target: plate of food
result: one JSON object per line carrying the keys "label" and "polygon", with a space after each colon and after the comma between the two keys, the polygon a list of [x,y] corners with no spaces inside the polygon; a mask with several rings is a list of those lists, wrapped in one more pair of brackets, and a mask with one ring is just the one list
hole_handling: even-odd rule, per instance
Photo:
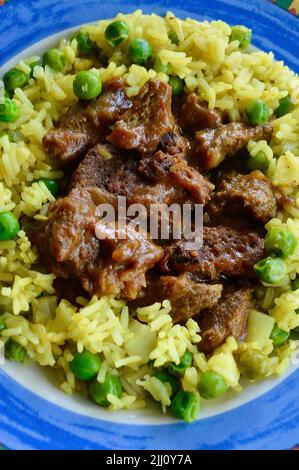
{"label": "plate of food", "polygon": [[1,9],[0,156],[0,431],[2,443],[12,449],[286,449],[297,443],[299,432],[299,409],[297,400],[299,319],[299,64],[296,53],[299,36],[297,19],[266,1],[243,2],[230,0],[169,2],[98,1],[14,1]]}

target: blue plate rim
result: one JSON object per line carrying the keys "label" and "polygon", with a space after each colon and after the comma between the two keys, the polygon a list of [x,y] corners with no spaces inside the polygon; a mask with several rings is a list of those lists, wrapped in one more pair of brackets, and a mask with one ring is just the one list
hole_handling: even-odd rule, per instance
{"label": "blue plate rim", "polygon": [[11,449],[21,450],[160,450],[285,450],[292,447],[298,438],[299,424],[299,413],[297,387],[299,375],[299,368],[278,385],[263,395],[241,406],[215,416],[198,420],[190,425],[183,422],[159,425],[134,425],[94,419],[60,407],[48,401],[21,385],[0,369],[0,435],[4,445]]}
{"label": "blue plate rim", "polygon": [[[264,395],[242,406],[217,416],[198,421],[190,425],[179,423],[163,425],[128,425],[96,420],[82,416],[59,407],[36,395],[12,379],[0,369],[0,435],[5,445],[13,449],[285,449],[294,445],[299,436],[299,408],[296,391],[299,375],[299,369],[276,387]],[[101,2],[99,14],[95,13],[99,2],[92,0],[66,0],[62,2],[55,0],[15,0],[0,9],[0,29],[2,45],[0,53],[0,61],[2,65],[22,50],[48,36],[77,25],[113,16],[119,11],[128,12],[140,6],[139,2],[130,0]],[[274,51],[277,59],[282,60],[295,71],[299,73],[299,60],[296,56],[299,39],[298,20],[265,0],[255,0],[247,3],[242,0],[180,0],[175,2],[168,0],[161,0],[156,2],[147,2],[143,9],[147,13],[153,11],[161,14],[169,10],[173,11],[179,16],[193,16],[197,18],[222,19],[234,24],[244,23],[254,29],[254,44],[261,49]],[[184,437],[189,429],[188,440]]]}

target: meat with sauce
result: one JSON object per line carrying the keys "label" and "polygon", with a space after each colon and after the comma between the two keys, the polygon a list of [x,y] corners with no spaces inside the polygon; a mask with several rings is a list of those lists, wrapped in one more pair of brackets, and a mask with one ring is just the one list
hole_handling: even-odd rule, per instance
{"label": "meat with sauce", "polygon": [[269,141],[272,136],[272,127],[269,122],[262,126],[252,126],[239,122],[227,124],[212,130],[202,131],[196,132],[195,137],[194,152],[194,156],[200,168],[207,171],[216,167],[226,158],[235,155],[247,145],[250,140],[258,141],[263,139]]}
{"label": "meat with sauce", "polygon": [[179,224],[175,234],[173,217],[181,217],[177,210],[176,215],[166,209],[174,204],[181,207],[185,204],[206,204],[210,199],[210,195],[214,186],[195,169],[187,166],[186,161],[159,152],[161,159],[157,157],[139,160],[131,157],[127,154],[108,145],[98,144],[95,148],[91,149],[79,165],[73,176],[71,187],[79,187],[88,188],[97,202],[111,204],[117,212],[118,208],[119,196],[126,197],[126,206],[129,207],[133,204],[141,204],[148,211],[143,218],[146,222],[151,214],[156,213],[152,216],[156,221],[156,232],[154,238],[156,242],[164,244],[169,240],[176,237],[180,226]]}
{"label": "meat with sauce", "polygon": [[180,190],[177,191],[170,183],[160,182],[156,184],[148,184],[138,172],[139,160],[130,157],[126,154],[107,145],[99,144],[90,150],[86,156],[79,165],[73,176],[71,186],[72,188],[80,186],[92,188],[93,193],[97,194],[98,200],[112,204],[114,208],[117,208],[117,196],[125,196],[127,205],[130,205],[135,203],[142,204],[148,209],[152,203],[163,203],[170,204],[182,198],[186,201],[186,195]]}
{"label": "meat with sauce", "polygon": [[108,145],[99,144],[89,151],[74,173],[72,180],[71,187],[96,187],[100,199],[104,198],[115,206],[117,196],[126,196],[128,205],[136,203],[143,204],[147,209],[152,204],[168,204],[177,203],[181,204],[193,201],[200,204],[205,204],[209,199],[214,186],[195,169],[188,166],[184,160],[163,154],[160,150],[150,158],[139,159],[131,158],[129,154],[115,149]]}
{"label": "meat with sauce", "polygon": [[161,276],[160,281],[160,286],[163,298],[170,300],[172,306],[171,315],[174,323],[184,322],[198,314],[201,310],[215,306],[221,297],[223,285],[221,284],[211,284],[196,282],[190,278],[187,274],[183,274],[177,277],[173,276]]}
{"label": "meat with sauce", "polygon": [[118,229],[113,240],[108,228],[103,224],[97,224],[97,236],[101,233],[103,240],[103,247],[105,251],[105,256],[98,259],[96,273],[101,294],[110,295],[131,300],[137,297],[142,288],[146,288],[146,272],[154,266],[163,256],[163,250],[152,242],[149,236],[141,231],[137,231],[129,225]]}
{"label": "meat with sauce", "polygon": [[[252,140],[271,139],[272,128],[270,123],[255,127],[242,123],[227,123],[228,116],[217,110],[211,110],[194,93],[177,99],[172,103],[171,87],[166,82],[149,80],[135,97],[127,98],[125,91],[125,84],[120,78],[105,84],[102,94],[92,102],[80,102],[71,108],[54,129],[50,130],[43,139],[43,145],[49,156],[66,165],[65,172],[73,171],[67,194],[49,206],[48,220],[39,223],[30,236],[47,268],[57,276],[60,291],[66,281],[72,286],[80,286],[90,295],[110,295],[128,300],[132,306],[149,305],[157,301],[170,300],[172,307],[171,313],[174,323],[183,322],[192,317],[198,321],[201,329],[200,350],[210,353],[231,335],[239,339],[243,336],[251,303],[250,285],[254,283],[254,264],[264,257],[263,224],[276,214],[276,202],[270,181],[259,171],[244,175],[242,168],[238,173],[232,159]],[[142,227],[136,231],[130,219],[126,219],[124,224],[114,226],[101,220],[98,208],[99,204],[111,204],[117,213],[119,196],[126,196],[126,205],[141,204],[148,210],[153,206],[190,204],[193,211],[195,204],[204,204],[206,213],[202,247],[195,250],[187,249],[188,240],[162,241],[160,234],[150,236]],[[234,171],[228,172],[223,162],[228,156]],[[163,224],[163,215],[157,219],[158,228]],[[213,170],[219,165],[218,178]],[[170,227],[175,228],[175,221],[171,219]],[[73,172],[75,159],[80,160]]]}
{"label": "meat with sauce", "polygon": [[124,149],[135,149],[141,154],[148,154],[154,151],[160,142],[163,135],[173,130],[174,126],[174,119],[171,108],[171,88],[167,83],[160,81],[149,80],[144,85],[137,96],[132,99],[132,107],[122,115],[115,125],[111,133],[107,139],[116,147]]}
{"label": "meat with sauce", "polygon": [[258,221],[265,223],[275,216],[276,212],[276,202],[271,181],[261,171],[254,171],[249,174],[237,174],[233,172],[223,177],[217,187],[210,209],[211,214],[215,215],[223,213],[231,217],[250,214]]}
{"label": "meat with sauce", "polygon": [[92,192],[87,189],[75,188],[65,197],[57,200],[50,208],[48,221],[42,224],[34,231],[33,239],[41,257],[48,269],[61,278],[75,277],[89,294],[121,296],[126,299],[134,299],[146,284],[145,273],[150,269],[160,260],[163,255],[162,249],[153,243],[146,234],[133,230],[128,224],[114,232],[100,222],[96,214],[96,206]]}
{"label": "meat with sauce", "polygon": [[199,97],[194,93],[188,95],[184,100],[182,105],[178,113],[178,121],[180,126],[184,129],[191,129],[197,131],[201,129],[215,129],[219,127],[223,124],[223,116],[219,110],[213,110],[209,109],[207,104],[199,99]]}
{"label": "meat with sauce", "polygon": [[82,274],[82,283],[89,292],[90,290],[84,276],[85,268],[94,263],[99,254],[100,249],[99,242],[95,236],[95,232],[96,216],[95,215],[96,207],[88,191],[82,188],[78,188],[70,192],[66,197],[58,199],[50,207],[48,213],[48,220],[41,223],[31,231],[30,236],[38,250],[41,258],[48,269],[58,277],[66,279],[71,275]]}
{"label": "meat with sauce", "polygon": [[102,93],[97,99],[90,102],[78,102],[75,106],[71,107],[65,116],[60,120],[59,124],[48,132],[43,139],[43,145],[45,150],[49,155],[65,164],[71,161],[83,156],[88,150],[99,142],[104,140],[111,127],[122,114],[132,106],[132,102],[126,97],[123,79],[117,79],[109,82],[105,85]]}
{"label": "meat with sauce", "polygon": [[213,307],[220,300],[223,288],[222,284],[210,284],[201,282],[191,275],[187,273],[177,276],[159,276],[156,274],[147,276],[147,287],[143,290],[132,304],[133,308],[148,306],[158,301],[161,302],[166,299],[170,300],[172,308],[170,313],[174,323],[184,322],[198,314],[201,310]]}
{"label": "meat with sauce", "polygon": [[166,273],[179,273],[190,272],[205,279],[218,280],[222,275],[230,277],[234,277],[238,276],[249,277],[254,275],[253,266],[257,262],[264,256],[264,241],[260,233],[249,227],[245,228],[235,228],[224,226],[217,226],[215,227],[203,227],[203,244],[202,248],[196,251],[187,251],[185,242],[181,240],[166,248],[161,263],[162,270]]}
{"label": "meat with sauce", "polygon": [[[97,292],[121,295],[125,298],[134,298],[145,284],[145,273],[159,261],[164,253],[146,236],[143,244],[141,233],[137,240],[128,240],[121,245],[105,241],[98,242],[95,232],[95,226],[98,221],[98,214],[96,210],[99,204],[111,203],[116,210],[118,206],[117,196],[126,196],[127,205],[138,203],[150,208],[151,204],[163,203],[168,206],[175,202],[181,204],[194,199],[203,202],[208,198],[213,186],[194,169],[186,170],[187,163],[178,159],[176,165],[172,165],[161,180],[152,185],[144,179],[139,169],[140,161],[108,145],[97,144],[80,163],[72,178],[69,195],[57,200],[50,208],[48,222],[40,227],[36,243],[41,253],[46,249],[46,264],[57,276],[65,277],[69,274],[78,277],[85,290],[91,293]],[[105,249],[111,254],[103,261]],[[140,263],[144,264],[143,272]],[[131,276],[130,284],[127,276]]]}
{"label": "meat with sauce", "polygon": [[251,294],[250,289],[245,287],[239,288],[229,286],[224,289],[222,297],[216,305],[210,309],[202,310],[196,319],[200,328],[201,340],[199,344],[199,349],[205,353],[212,353],[218,347],[225,342],[227,337],[232,336],[237,339],[241,339],[245,333],[249,312],[252,307]]}
{"label": "meat with sauce", "polygon": [[176,127],[174,131],[164,134],[161,139],[159,146],[159,150],[166,154],[183,158],[187,158],[186,157],[190,150],[190,143],[188,139],[182,135]]}
{"label": "meat with sauce", "polygon": [[142,159],[137,170],[150,182],[156,182],[169,181],[172,186],[176,188],[179,188],[191,195],[193,202],[205,205],[210,199],[210,195],[214,188],[214,185],[209,181],[193,167],[188,165],[186,161],[181,158],[166,154],[159,150],[153,156]]}

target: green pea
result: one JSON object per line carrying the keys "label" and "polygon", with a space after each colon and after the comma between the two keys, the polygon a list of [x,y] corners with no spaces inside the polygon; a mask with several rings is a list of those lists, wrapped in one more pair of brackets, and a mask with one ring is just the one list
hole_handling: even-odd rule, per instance
{"label": "green pea", "polygon": [[0,319],[0,335],[1,333],[1,332],[5,330],[7,327],[4,321],[5,320]]}
{"label": "green pea", "polygon": [[299,289],[299,277],[295,277],[297,278],[293,281],[292,280],[291,287],[293,291]]}
{"label": "green pea", "polygon": [[77,43],[77,47],[79,55],[82,56],[86,57],[90,56],[95,52],[96,48],[96,44],[92,41],[91,40],[88,33],[87,32],[80,31],[76,33],[72,36],[72,40],[76,38]]}
{"label": "green pea", "polygon": [[38,178],[40,179],[36,179],[32,182],[37,182],[42,181],[47,187],[51,193],[55,198],[58,196],[60,188],[59,189],[59,184],[57,180],[45,178]]}
{"label": "green pea", "polygon": [[200,400],[199,396],[193,393],[185,391],[179,391],[175,396],[172,401],[171,405],[171,409],[174,416],[179,419],[183,420],[189,423],[195,420],[199,412],[200,408]]}
{"label": "green pea", "polygon": [[17,88],[23,88],[28,82],[30,78],[30,75],[16,68],[11,68],[8,72],[4,74],[3,79],[4,84],[6,89],[9,91],[13,91]]}
{"label": "green pea", "polygon": [[228,386],[226,381],[223,376],[213,371],[207,371],[201,375],[198,386],[199,394],[205,399],[213,399],[221,396],[227,392]]}
{"label": "green pea", "polygon": [[154,376],[155,377],[161,381],[163,383],[169,383],[171,387],[172,391],[172,396],[176,395],[180,388],[180,383],[178,379],[172,375],[167,372],[168,371],[161,371],[157,372]]}
{"label": "green pea", "polygon": [[253,171],[255,170],[259,170],[265,173],[267,170],[269,166],[269,161],[267,157],[263,151],[259,151],[256,155],[249,155],[249,156],[246,163],[249,170]]}
{"label": "green pea", "polygon": [[128,38],[129,34],[129,30],[128,26],[125,22],[121,21],[114,21],[107,26],[105,30],[105,37],[107,41],[112,47],[116,47],[123,43]]}
{"label": "green pea", "polygon": [[286,267],[284,262],[279,258],[267,257],[254,265],[254,269],[256,273],[260,278],[264,282],[271,285],[278,285],[282,281],[286,274]]}
{"label": "green pea", "polygon": [[250,44],[252,36],[252,31],[248,28],[242,25],[236,25],[231,28],[231,35],[230,39],[231,41],[235,41],[235,40],[239,41],[239,48],[243,50],[247,48]]}
{"label": "green pea", "polygon": [[129,45],[128,50],[129,57],[133,63],[140,65],[145,65],[151,57],[153,52],[152,47],[148,41],[144,39],[135,39],[131,41]]}
{"label": "green pea", "polygon": [[27,356],[27,353],[25,348],[17,342],[11,339],[9,339],[5,344],[5,357],[10,360],[21,363],[23,363]]}
{"label": "green pea", "polygon": [[0,241],[10,240],[11,239],[15,237],[18,233],[20,229],[19,223],[17,218],[16,217],[12,212],[8,211],[5,211],[0,213]]}
{"label": "green pea", "polygon": [[184,88],[184,81],[178,77],[176,76],[171,76],[169,79],[169,84],[171,87],[173,96],[178,96],[183,92]]}
{"label": "green pea", "polygon": [[65,58],[64,53],[61,49],[53,48],[44,53],[42,60],[43,66],[47,65],[53,70],[56,72],[60,72],[64,69],[65,65]]}
{"label": "green pea", "polygon": [[173,44],[177,45],[179,44],[179,40],[177,35],[176,32],[172,31],[171,30],[168,34],[168,36],[170,40]]}
{"label": "green pea", "polygon": [[95,73],[91,71],[81,71],[76,74],[73,85],[73,89],[74,93],[78,98],[86,100],[90,100],[95,98],[101,93],[102,89],[102,83],[100,77]]}
{"label": "green pea", "polygon": [[241,373],[251,380],[259,380],[265,377],[270,372],[270,367],[268,359],[266,355],[259,351],[252,350],[248,350],[241,354],[239,361],[239,366]]}
{"label": "green pea", "polygon": [[89,392],[91,397],[93,401],[99,405],[107,408],[110,404],[107,398],[107,395],[110,394],[114,395],[118,398],[120,398],[122,393],[122,388],[120,380],[117,376],[111,374],[107,372],[105,380],[102,384],[95,380],[90,383],[89,388]]}
{"label": "green pea", "polygon": [[268,106],[263,100],[259,99],[255,101],[254,101],[246,108],[245,112],[249,123],[253,125],[261,125],[265,124],[268,120],[270,115],[270,111]]}
{"label": "green pea", "polygon": [[283,330],[279,328],[277,324],[275,324],[272,330],[270,337],[272,340],[273,344],[275,347],[279,347],[285,345],[289,339],[290,333]]}
{"label": "green pea", "polygon": [[0,121],[5,122],[13,122],[17,120],[20,116],[20,110],[15,101],[7,97],[4,98],[4,103],[0,104]]}
{"label": "green pea", "polygon": [[158,73],[163,73],[168,74],[169,70],[169,65],[167,64],[163,64],[159,56],[156,56],[154,63],[154,67],[153,65],[154,70]]}
{"label": "green pea", "polygon": [[286,97],[282,98],[279,102],[279,106],[276,108],[275,113],[276,117],[279,118],[285,115],[286,114],[290,113],[293,107],[292,100],[291,102],[291,98],[288,94]]}
{"label": "green pea", "polygon": [[297,245],[297,241],[294,235],[288,230],[283,228],[275,227],[270,229],[266,236],[265,241],[265,249],[271,254],[284,258],[289,256],[293,254],[295,250]]}
{"label": "green pea", "polygon": [[170,374],[178,376],[182,376],[187,368],[192,366],[193,356],[191,352],[187,350],[183,355],[181,358],[180,363],[177,365],[173,363],[170,364],[168,369]]}
{"label": "green pea", "polygon": [[97,354],[93,354],[86,350],[81,353],[76,353],[73,359],[70,364],[70,369],[73,374],[79,379],[84,380],[92,380],[96,378],[99,372],[101,366],[101,362],[100,358]]}

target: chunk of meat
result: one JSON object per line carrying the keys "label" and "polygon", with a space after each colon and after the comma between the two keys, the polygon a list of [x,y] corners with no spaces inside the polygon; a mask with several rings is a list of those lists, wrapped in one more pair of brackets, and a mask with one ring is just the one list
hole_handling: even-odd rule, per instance
{"label": "chunk of meat", "polygon": [[258,232],[250,228],[233,228],[226,226],[219,226],[215,227],[203,227],[203,245],[201,249],[196,251],[186,251],[185,242],[181,241],[177,242],[165,249],[161,267],[165,273],[180,273],[189,272],[200,276],[207,279],[216,280],[222,275],[234,277],[239,276],[253,276],[254,272],[253,268],[254,264],[264,257],[264,240]]}
{"label": "chunk of meat", "polygon": [[169,132],[163,135],[160,143],[159,148],[163,153],[174,156],[179,156],[184,159],[186,155],[190,150],[190,144],[188,140],[183,136],[179,132],[177,128],[173,132]]}
{"label": "chunk of meat", "polygon": [[160,150],[158,150],[155,154],[149,157],[145,157],[140,160],[138,167],[138,173],[143,176],[148,183],[154,183],[168,178],[170,169],[173,164],[177,161],[173,155],[167,154]]}
{"label": "chunk of meat", "polygon": [[149,181],[155,183],[166,181],[169,182],[173,187],[182,189],[191,195],[193,201],[196,203],[205,205],[210,199],[210,195],[214,188],[214,185],[210,182],[193,167],[189,166],[186,161],[181,158],[166,154],[159,150],[153,156],[142,159],[137,170]]}
{"label": "chunk of meat", "polygon": [[92,187],[97,188],[98,200],[105,199],[116,207],[117,196],[126,196],[128,206],[135,203],[142,204],[149,210],[151,204],[165,204],[169,206],[174,203],[181,204],[191,202],[201,203],[205,204],[209,199],[214,186],[195,169],[189,167],[185,161],[165,154],[159,150],[153,157],[136,160],[108,145],[99,144],[90,150],[86,156],[80,163],[73,176],[71,187]]}
{"label": "chunk of meat", "polygon": [[[129,158],[119,152],[115,153],[114,158],[107,160],[102,156],[111,151],[107,146],[99,144],[94,149],[90,150],[84,159],[82,160],[74,174],[72,182],[72,187],[88,187],[94,198],[99,203],[105,202],[111,204],[117,213],[118,210],[119,196],[126,198],[126,204],[128,208],[134,204],[141,204],[146,210],[146,214],[143,212],[143,220],[147,221],[153,207],[156,208],[157,231],[155,239],[164,242],[173,236],[173,225],[171,220],[169,225],[166,220],[164,223],[165,209],[165,205],[170,206],[175,203],[181,205],[185,203],[191,203],[191,195],[186,192],[183,188],[174,186],[169,176],[162,179],[150,182],[146,178],[139,170],[140,161]],[[162,227],[164,227],[162,238]]]}
{"label": "chunk of meat", "polygon": [[221,126],[223,117],[220,111],[214,110],[209,109],[207,104],[199,99],[199,97],[194,93],[188,95],[184,100],[183,104],[180,109],[178,114],[179,124],[182,128],[190,128],[195,130],[204,129],[213,129],[217,128]]}
{"label": "chunk of meat", "polygon": [[148,154],[153,152],[157,147],[163,135],[173,130],[174,126],[174,119],[171,109],[171,88],[167,83],[160,81],[149,80],[144,85],[137,96],[132,99],[132,107],[122,115],[120,119],[116,122],[115,126],[107,140],[117,147],[124,149],[135,149],[142,154]]}
{"label": "chunk of meat", "polygon": [[252,307],[251,297],[251,293],[250,289],[244,287],[239,289],[230,286],[226,288],[220,301],[213,308],[201,311],[196,319],[199,325],[201,332],[200,334],[202,339],[198,345],[200,350],[206,353],[211,353],[218,347],[225,342],[226,338],[232,336],[239,340],[245,334],[249,311]]}
{"label": "chunk of meat", "polygon": [[162,276],[160,279],[161,283],[160,284],[162,298],[170,300],[172,307],[171,313],[174,323],[185,322],[190,318],[197,314],[202,310],[206,308],[210,308],[217,304],[221,296],[223,287],[222,284],[206,284],[193,281],[187,274],[183,274],[178,277],[172,276]]}
{"label": "chunk of meat", "polygon": [[131,304],[134,309],[150,305],[156,302],[161,302],[166,299],[170,301],[172,306],[171,315],[175,323],[181,322],[185,322],[190,318],[198,314],[201,310],[213,307],[218,302],[221,297],[223,287],[222,284],[210,284],[199,282],[193,276],[186,273],[179,276],[159,276],[155,273],[147,276],[147,285],[146,289],[142,290],[136,300]]}
{"label": "chunk of meat", "polygon": [[[183,203],[190,200],[189,195],[179,188],[175,188],[170,181],[163,180],[149,184],[138,169],[140,163],[139,160],[132,159],[118,151],[106,145],[99,144],[88,152],[86,156],[79,165],[73,176],[71,187],[86,187],[93,188],[93,192],[99,201],[104,200],[117,208],[117,197],[122,196],[126,197],[127,206],[135,203],[144,205],[148,210],[152,204],[165,204],[170,205],[175,202]],[[114,158],[106,159],[110,152]]]}
{"label": "chunk of meat", "polygon": [[94,235],[94,227],[96,222],[95,211],[96,207],[86,190],[80,189],[70,193],[65,197],[54,202],[49,211],[48,215],[50,220],[49,225],[51,235],[49,240],[51,252],[57,262],[72,261],[76,266],[80,258],[83,262],[90,261],[97,257],[99,250],[99,245]]}
{"label": "chunk of meat", "polygon": [[99,254],[100,247],[99,242],[95,236],[95,226],[96,220],[95,213],[96,207],[88,191],[82,188],[78,188],[70,192],[67,196],[56,201],[50,206],[48,213],[48,220],[40,224],[38,228],[33,230],[30,236],[34,243],[37,247],[41,258],[48,269],[58,277],[67,279],[71,275],[80,275],[83,284],[85,284],[84,273],[87,267],[95,261]]}
{"label": "chunk of meat", "polygon": [[107,187],[110,181],[113,177],[116,170],[124,161],[127,161],[127,157],[119,151],[115,149],[111,146],[106,144],[99,144],[89,150],[89,151],[79,164],[76,170],[74,171],[70,185],[70,189],[81,187],[84,188],[100,188],[103,192],[104,196],[108,198],[108,191]]}
{"label": "chunk of meat", "polygon": [[188,166],[185,161],[181,160],[182,161],[178,161],[171,166],[169,172],[174,182],[174,184],[183,188],[191,194],[195,202],[205,205],[210,198],[210,195],[214,188],[214,185],[201,175],[194,167]]}
{"label": "chunk of meat", "polygon": [[216,215],[223,212],[231,216],[241,214],[245,212],[245,216],[248,212],[258,221],[265,223],[276,215],[276,201],[270,179],[265,176],[261,171],[254,171],[249,174],[244,175],[233,172],[227,175],[218,185],[210,207],[212,214]]}
{"label": "chunk of meat", "polygon": [[108,237],[104,243],[105,249],[108,249],[111,254],[107,259],[98,259],[97,272],[97,276],[101,294],[107,294],[131,300],[136,298],[142,288],[146,287],[146,272],[150,269],[160,260],[163,255],[163,250],[152,242],[150,238],[146,234],[141,231],[136,231],[128,225],[117,230],[114,240],[110,238],[109,227],[101,226],[97,226],[97,234],[100,230],[102,236],[106,234]]}
{"label": "chunk of meat", "polygon": [[63,278],[74,277],[79,280],[82,286],[89,294],[121,296],[126,299],[134,299],[142,288],[146,286],[145,273],[150,269],[160,260],[163,255],[162,249],[156,245],[144,234],[136,232],[133,228],[126,226],[109,237],[111,230],[99,223],[96,213],[96,205],[91,191],[77,187],[73,189],[66,197],[57,200],[50,208],[48,221],[40,226],[34,233],[32,237],[42,259],[47,268],[59,277]]}
{"label": "chunk of meat", "polygon": [[[95,129],[89,127],[86,120],[83,118],[78,123],[77,128],[71,129],[66,128],[62,123],[62,125],[47,132],[43,139],[43,148],[51,158],[55,159],[60,164],[66,164],[71,161],[75,160],[83,155],[86,151],[100,140],[100,137]],[[79,104],[76,108],[72,110],[76,116],[84,113],[83,109]],[[70,118],[70,113],[68,115]]]}
{"label": "chunk of meat", "polygon": [[124,83],[120,78],[106,83],[102,93],[97,99],[90,102],[79,102],[69,110],[56,127],[50,130],[43,138],[43,145],[46,152],[52,157],[59,160],[63,163],[67,163],[80,157],[90,148],[99,142],[104,140],[106,135],[110,130],[111,125],[127,110],[132,106],[132,102],[126,97],[125,92]]}
{"label": "chunk of meat", "polygon": [[216,167],[227,157],[233,156],[240,151],[243,147],[247,145],[250,140],[259,140],[264,139],[268,141],[272,138],[272,127],[269,122],[262,126],[256,126],[254,127],[240,122],[238,123],[230,123],[222,126],[216,129],[196,132],[195,137],[194,152],[194,156],[197,160],[199,167],[205,170],[210,170]]}

